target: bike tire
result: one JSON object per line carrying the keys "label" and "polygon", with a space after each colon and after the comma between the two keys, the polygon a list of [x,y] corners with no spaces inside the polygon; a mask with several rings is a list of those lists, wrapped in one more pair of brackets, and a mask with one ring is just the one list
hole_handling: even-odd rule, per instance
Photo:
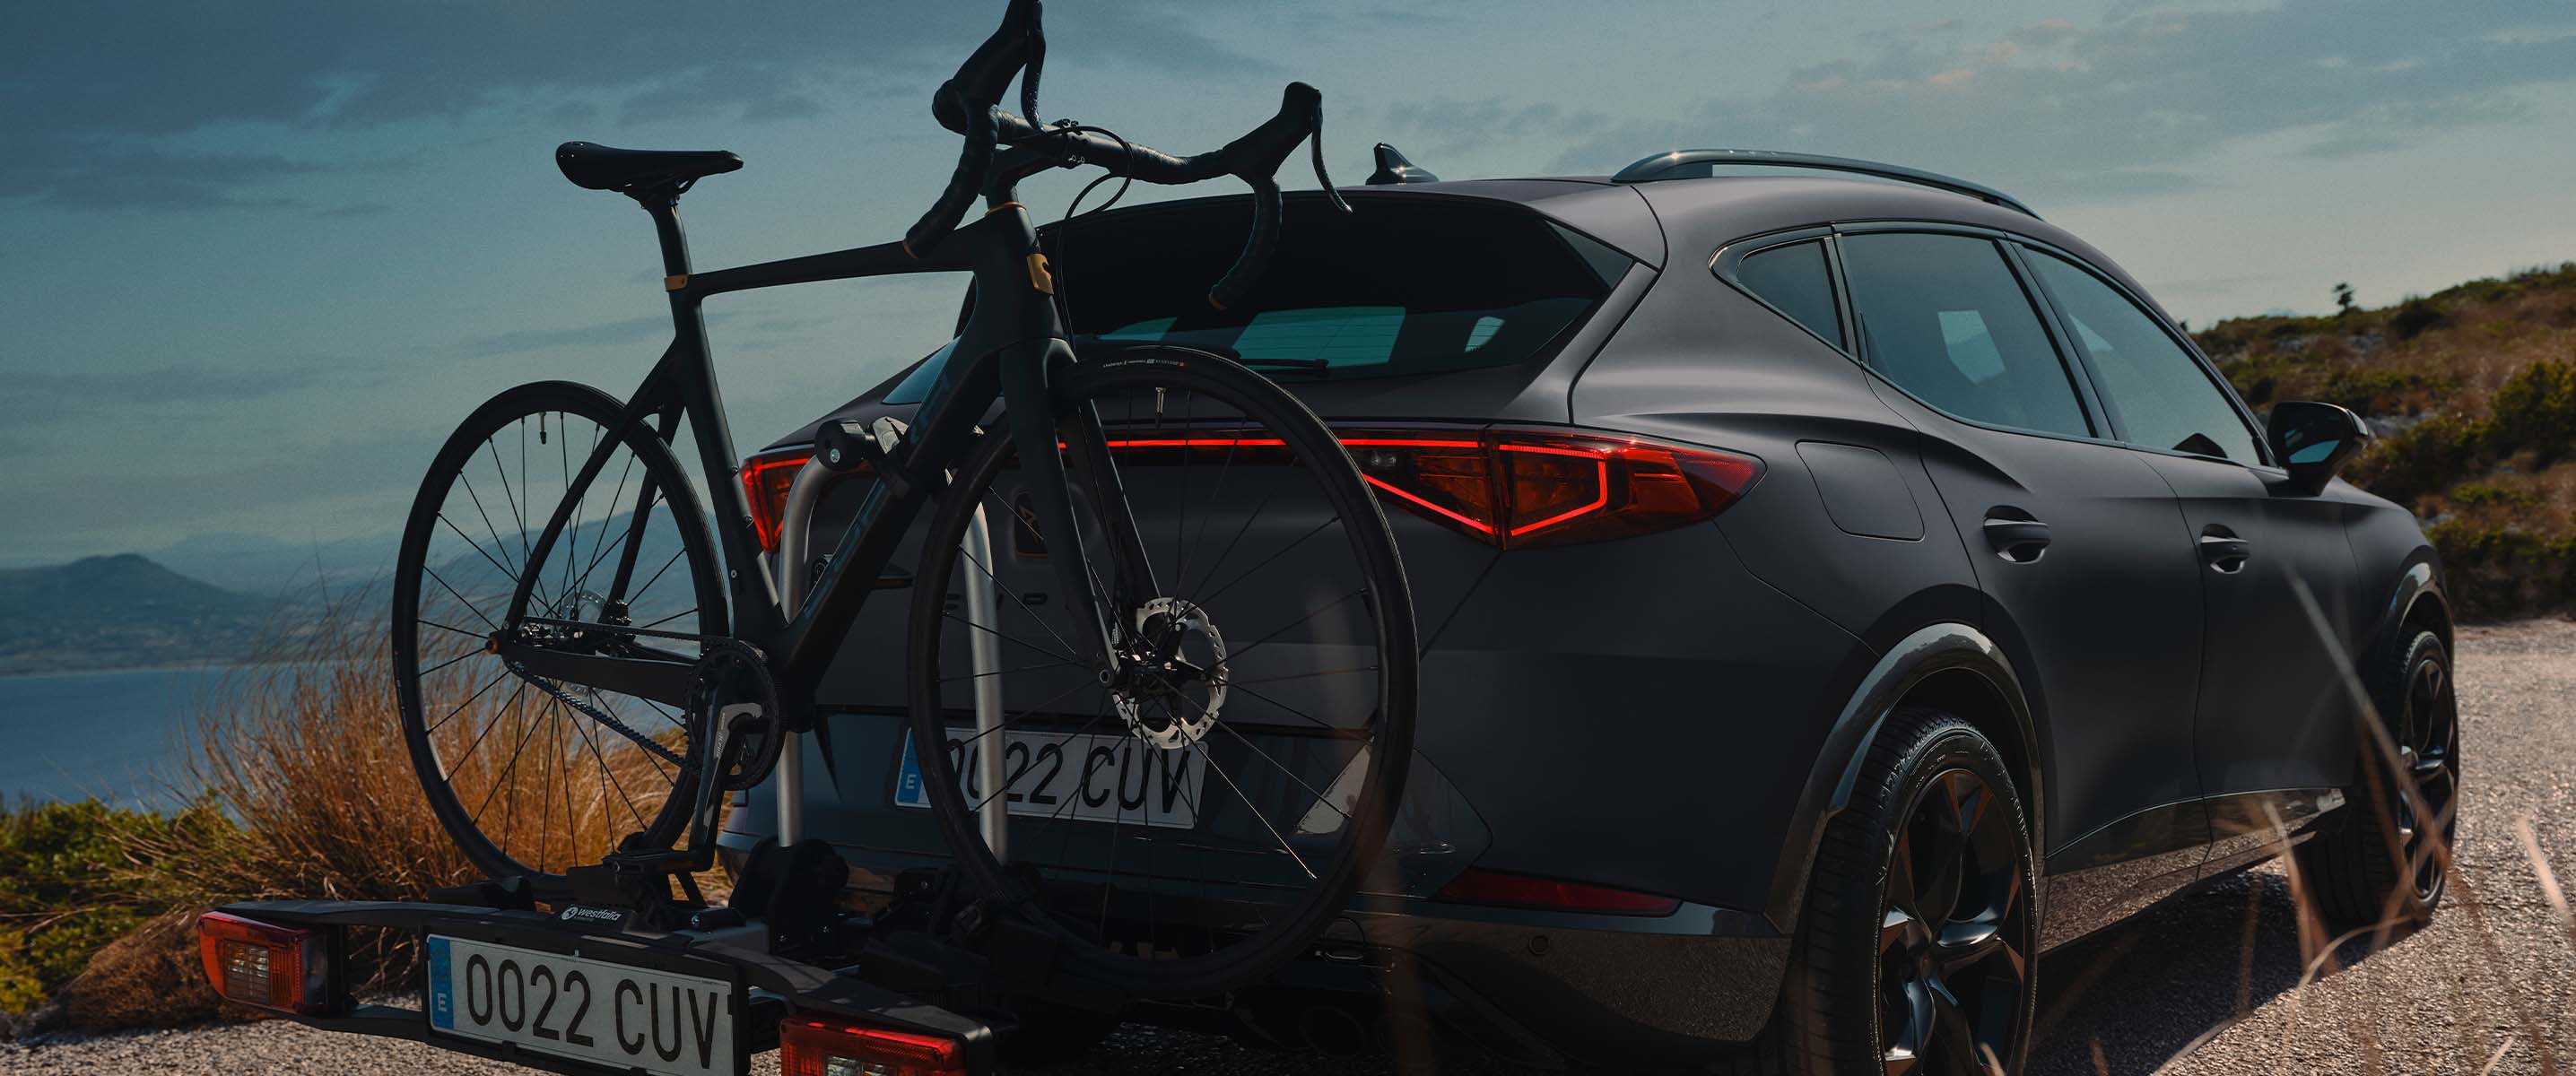
{"label": "bike tire", "polygon": [[[624,557],[624,544],[657,540],[678,545],[667,561],[637,567],[652,578],[620,598],[676,603],[682,579],[691,612],[664,626],[723,636],[727,611],[720,567],[702,506],[670,448],[641,424],[621,426],[622,404],[594,388],[566,382],[538,382],[507,389],[476,409],[444,443],[415,497],[398,556],[392,595],[390,646],[402,734],[431,812],[464,856],[488,878],[526,877],[543,886],[562,883],[564,868],[596,862],[621,844],[632,849],[669,849],[687,829],[705,724],[689,712],[648,725],[645,712],[669,707],[633,707],[578,683],[547,682],[628,726],[615,731],[551,696],[489,651],[476,653],[471,635],[500,632],[509,622],[507,587],[532,568],[548,579],[562,557],[570,620],[592,615],[583,603],[593,572]],[[550,449],[569,497],[582,452],[616,429],[628,468],[602,504],[618,504],[639,466],[646,485],[636,492],[647,523],[636,531],[599,524],[596,537],[578,514],[555,543],[538,541],[557,504],[538,505],[543,476],[530,474],[527,448]],[[518,826],[528,778],[518,768],[541,725],[548,731],[539,754],[535,811],[543,811],[533,845]],[[519,746],[506,771],[475,759],[506,721]],[[531,566],[520,561],[538,544],[551,544],[545,563]],[[485,825],[497,798],[508,804],[503,826]],[[515,701],[486,712],[487,702],[507,684]],[[460,720],[486,722],[480,734],[446,732]],[[637,732],[678,761],[646,754]],[[474,485],[487,464],[499,490]],[[500,448],[503,433],[514,430],[513,459]],[[469,696],[456,683],[460,669],[465,683],[486,685]],[[670,778],[659,790],[646,783],[647,773]],[[657,507],[669,524],[654,531]],[[475,550],[456,551],[451,534]],[[525,441],[534,418],[538,441]],[[475,515],[456,520],[469,502]],[[580,580],[570,567],[585,561]]]}
{"label": "bike tire", "polygon": [[[1161,424],[1166,401],[1212,399],[1228,433],[1223,438],[1180,437],[1180,465],[1116,464],[1132,513],[1102,513],[1081,522],[1087,531],[1111,518],[1135,520],[1140,541],[1157,544],[1175,505],[1181,510],[1169,531],[1182,568],[1159,600],[1182,612],[1160,623],[1138,610],[1118,610],[1117,618],[1178,638],[1203,629],[1207,642],[1222,637],[1216,623],[1251,607],[1249,598],[1217,608],[1225,593],[1208,593],[1220,577],[1230,580],[1218,592],[1264,570],[1320,580],[1332,575],[1330,539],[1273,568],[1297,542],[1237,575],[1224,562],[1238,545],[1230,543],[1191,588],[1189,555],[1212,547],[1204,538],[1216,513],[1193,519],[1186,511],[1205,493],[1206,467],[1217,466],[1215,443],[1228,442],[1215,483],[1224,488],[1246,444],[1289,458],[1257,466],[1272,484],[1234,534],[1239,541],[1274,503],[1291,512],[1331,511],[1321,528],[1339,523],[1353,576],[1326,588],[1337,593],[1354,581],[1364,600],[1321,605],[1322,598],[1283,599],[1288,614],[1307,607],[1307,619],[1260,635],[1275,622],[1254,616],[1237,621],[1238,643],[1231,651],[1215,640],[1202,689],[1223,680],[1230,696],[1188,697],[1186,685],[1156,689],[1169,717],[1189,713],[1173,697],[1193,705],[1204,725],[1181,747],[1159,747],[1147,736],[1173,737],[1174,722],[1156,730],[1144,704],[1119,711],[1126,735],[1159,752],[1167,782],[1195,750],[1203,775],[1189,838],[1212,845],[1231,833],[1253,833],[1244,848],[1260,843],[1249,815],[1284,849],[1303,880],[1285,870],[1278,855],[1240,860],[1232,875],[1156,874],[1151,817],[1130,837],[1123,791],[1109,837],[1068,828],[1099,824],[1064,818],[1070,797],[1048,817],[1005,821],[1008,847],[1024,851],[1006,864],[983,836],[973,777],[960,779],[965,754],[923,749],[917,761],[925,796],[959,867],[991,904],[1055,936],[1058,965],[1081,978],[1140,997],[1175,999],[1211,996],[1252,984],[1310,949],[1331,923],[1345,914],[1383,850],[1410,763],[1419,649],[1410,597],[1395,539],[1375,498],[1337,435],[1290,393],[1253,371],[1210,353],[1139,347],[1102,361],[1077,363],[1062,371],[1053,388],[1061,420],[1089,404],[1110,424],[1109,445],[1133,456],[1139,446],[1172,445],[1173,439],[1127,435],[1142,424],[1113,414],[1119,401],[1131,406],[1151,395]],[[1012,576],[1036,586],[1058,577],[1043,562],[1002,567],[1005,557],[1025,560],[1034,524],[994,522],[993,567],[959,551],[979,506],[992,521],[1025,518],[1000,491],[1015,453],[1007,430],[995,429],[970,448],[939,500],[924,535],[910,618],[907,685],[910,744],[943,744],[960,718],[955,671],[963,654],[950,584],[981,568],[1011,599],[996,597],[998,625],[1022,615],[1042,625],[1043,601],[1034,604],[1007,583]],[[1265,691],[1290,698],[1296,675],[1249,677],[1251,654],[1295,629],[1299,634],[1286,645],[1344,661],[1365,654],[1374,684],[1339,683],[1347,706],[1326,713],[1340,720],[1367,706],[1367,715],[1348,727],[1315,718]],[[1079,715],[1021,714],[1033,736],[1063,736],[1059,759],[1079,741],[1085,748],[1081,797],[1092,793],[1093,765],[1101,748],[1153,761],[1116,736],[1081,741],[1086,732],[1063,732]],[[1166,931],[1160,922],[1133,922],[1140,899],[1149,919],[1163,907],[1190,905],[1221,917],[1258,909],[1221,926],[1193,918]],[[1325,726],[1321,732],[1296,726],[1266,709],[1253,710],[1255,698]],[[1121,872],[1120,856],[1134,841],[1145,845],[1145,870]],[[1083,842],[1106,842],[1106,867],[1071,853]],[[1306,760],[1311,754],[1326,760],[1302,775],[1278,759]],[[1100,687],[1102,709],[1121,707],[1118,690]],[[1273,820],[1257,799],[1285,804],[1284,822]],[[990,669],[972,680],[1036,675]],[[1189,466],[1202,450],[1207,455],[1194,488]],[[1045,690],[1047,681],[1030,678],[1023,701]],[[1246,777],[1239,782],[1218,759],[1230,756]],[[1311,839],[1306,826],[1321,816],[1324,839]],[[1271,651],[1264,671],[1281,669],[1281,651]],[[1174,425],[1200,429],[1201,410]],[[1027,645],[1050,649],[1045,636],[1032,633]],[[1355,675],[1358,668],[1339,668],[1312,676]],[[1288,778],[1260,771],[1256,755]],[[1337,820],[1314,813],[1336,803]],[[1280,795],[1246,793],[1249,782]],[[1058,843],[1053,863],[1043,849],[1050,839]],[[1166,933],[1179,939],[1174,948],[1162,948]],[[1297,822],[1297,803],[1314,803]],[[1247,885],[1259,889],[1256,900],[1242,896]],[[1285,593],[1253,584],[1250,593]],[[1085,552],[1106,548],[1085,539]],[[1173,654],[1188,648],[1166,640]],[[1107,565],[1105,550],[1090,563]]]}

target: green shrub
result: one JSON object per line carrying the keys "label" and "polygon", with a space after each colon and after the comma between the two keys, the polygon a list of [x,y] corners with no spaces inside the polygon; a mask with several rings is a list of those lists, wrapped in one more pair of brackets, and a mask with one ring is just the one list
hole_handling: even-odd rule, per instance
{"label": "green shrub", "polygon": [[169,904],[173,891],[152,876],[151,865],[128,852],[139,837],[183,841],[193,832],[224,825],[219,818],[199,808],[171,817],[115,808],[92,801],[22,805],[0,813],[0,1011],[25,1011],[79,972],[94,952],[127,933],[147,914]]}
{"label": "green shrub", "polygon": [[2482,526],[2455,518],[2434,525],[2426,531],[2442,558],[2446,591],[2463,619],[2491,620],[2563,610],[2576,601],[2576,534],[2547,534],[2516,526]]}
{"label": "green shrub", "polygon": [[2543,360],[2524,367],[2499,387],[2491,403],[2493,451],[2502,456],[2526,450],[2534,453],[2543,464],[2576,453],[2576,364],[2555,360]]}
{"label": "green shrub", "polygon": [[2452,502],[2463,507],[2484,507],[2535,508],[2544,500],[2539,494],[2526,490],[2517,490],[2486,483],[2468,483],[2454,489],[2447,495]]}
{"label": "green shrub", "polygon": [[2402,505],[2412,506],[2419,497],[2453,487],[2461,477],[2483,469],[2490,439],[2489,422],[2453,414],[2434,415],[2393,436],[2381,440],[2354,462],[2349,475],[2354,483]]}
{"label": "green shrub", "polygon": [[2447,317],[2439,306],[2424,298],[2410,298],[2399,306],[2388,318],[2388,327],[2397,340],[2411,340],[2426,330],[2447,322]]}
{"label": "green shrub", "polygon": [[2415,397],[2446,394],[2450,386],[2447,381],[2421,371],[2380,367],[2343,367],[2331,372],[2317,391],[2317,398],[2349,408],[2366,415],[2399,413],[2408,410]]}

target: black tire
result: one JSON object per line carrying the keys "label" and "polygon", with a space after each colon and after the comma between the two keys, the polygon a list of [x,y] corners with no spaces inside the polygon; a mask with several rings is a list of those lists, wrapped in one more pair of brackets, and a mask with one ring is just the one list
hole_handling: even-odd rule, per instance
{"label": "black tire", "polygon": [[2456,819],[2458,776],[2458,717],[2447,652],[2438,635],[2428,630],[2413,630],[2382,652],[2363,674],[2389,742],[2367,734],[2361,739],[2360,786],[2348,792],[2345,824],[2299,847],[2297,859],[2308,894],[2328,930],[2339,935],[2376,926],[2389,930],[2414,928],[2429,922],[2443,895]]}
{"label": "black tire", "polygon": [[[2027,1053],[2035,1007],[2035,866],[2025,814],[2012,779],[1996,749],[1970,723],[1939,709],[1909,705],[1891,712],[1870,748],[1847,809],[1832,819],[1818,850],[1780,1007],[1762,1040],[1718,1072],[1958,1076],[2019,1073]],[[1910,1067],[1897,1051],[1915,1047]],[[1913,1028],[1930,1030],[1909,1044]]]}
{"label": "black tire", "polygon": [[[460,851],[490,878],[526,876],[542,884],[559,881],[565,867],[595,862],[629,836],[637,848],[671,848],[687,825],[700,735],[695,717],[680,709],[570,684],[555,685],[624,726],[612,729],[513,672],[483,642],[510,625],[510,592],[591,447],[621,418],[621,404],[596,390],[565,382],[539,382],[506,390],[478,408],[442,446],[414,502],[397,561],[391,616],[391,656],[403,734],[429,805]],[[531,611],[577,620],[598,616],[596,583],[629,600],[636,626],[717,636],[725,631],[726,606],[715,553],[695,491],[665,444],[641,427],[629,426],[586,503],[606,512],[595,524],[581,512],[536,568],[541,582],[531,596]],[[600,582],[599,571],[618,575],[635,532],[606,525],[619,511],[609,505],[638,505],[644,511],[643,546],[653,559],[636,564],[623,589]],[[516,739],[507,764],[480,750]],[[667,648],[698,656],[696,644],[663,641]],[[534,777],[520,768],[534,747]],[[532,833],[520,807],[538,814]]]}
{"label": "black tire", "polygon": [[[1147,349],[1068,368],[1054,387],[1063,415],[1093,405],[1126,453],[1116,465],[1162,597],[1188,613],[1157,623],[1143,609],[1117,612],[1129,627],[1211,647],[1152,685],[1111,689],[1075,663],[1054,612],[1072,603],[1031,601],[1006,583],[1012,574],[1051,591],[1052,568],[1024,565],[1023,524],[995,524],[993,542],[1000,573],[958,552],[979,505],[996,521],[1022,518],[997,488],[1015,455],[1006,430],[988,432],[958,468],[924,534],[912,608],[908,683],[913,744],[949,746],[920,753],[926,798],[965,875],[995,903],[1055,936],[1059,964],[1082,978],[1141,997],[1184,998],[1214,995],[1256,981],[1306,950],[1345,909],[1382,849],[1411,756],[1418,643],[1399,554],[1379,506],[1335,434],[1290,394],[1238,364],[1204,353]],[[1119,777],[1158,766],[1166,780],[1199,759],[1202,797],[1191,802],[1190,847],[1177,848],[1128,816],[1123,792],[1113,818],[1010,817],[1004,824],[1020,854],[1006,870],[985,840],[956,768],[974,737],[950,730],[972,722],[971,688],[988,682],[1005,695],[1005,728],[1065,737],[1056,755],[1080,750],[1079,791],[1089,793],[1097,751],[1108,750]],[[995,627],[1014,656],[988,678],[972,677],[965,619],[948,608],[972,570],[1000,580]],[[1280,563],[1302,538],[1262,560],[1241,536],[1268,512],[1313,510],[1318,539]],[[1313,582],[1287,609],[1256,609],[1255,600],[1280,588],[1235,583],[1265,569]],[[1208,526],[1257,473],[1269,491],[1242,516],[1237,545]],[[1284,664],[1326,652],[1352,656],[1329,669],[1273,676]],[[1318,718],[1297,706],[1312,690],[1344,702]],[[1225,437],[1173,436],[1174,429],[1205,430],[1210,415],[1224,415]],[[1226,923],[1183,921],[1191,904],[1230,916]],[[1147,399],[1167,402],[1153,427],[1131,410]],[[1117,582],[1114,557],[1092,555],[1104,587]],[[1200,855],[1233,858],[1211,871],[1174,863]],[[1293,629],[1288,642],[1247,666],[1246,655]],[[1185,721],[1192,730],[1176,744],[1155,742]],[[1078,505],[1086,535],[1107,525]],[[1219,621],[1238,634],[1228,651]],[[1150,512],[1177,506],[1173,523]],[[1114,431],[1164,429],[1154,438]],[[1304,777],[1280,756],[1311,767]],[[1316,644],[1329,625],[1335,644]]]}

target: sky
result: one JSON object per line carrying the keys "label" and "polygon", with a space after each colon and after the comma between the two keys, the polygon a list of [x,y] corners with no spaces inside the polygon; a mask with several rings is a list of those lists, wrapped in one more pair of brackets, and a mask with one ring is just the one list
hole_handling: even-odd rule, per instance
{"label": "sky", "polygon": [[[1001,3],[580,4],[518,0],[18,5],[0,50],[0,563],[45,563],[236,533],[305,544],[393,533],[438,442],[478,402],[518,381],[568,378],[624,395],[646,373],[670,332],[649,221],[624,197],[572,188],[551,165],[556,142],[737,150],[748,167],[701,183],[681,204],[699,269],[889,241],[937,194],[956,145],[928,116],[929,94],[997,18]],[[1271,113],[1290,78],[1322,88],[1332,171],[1357,183],[1382,139],[1446,178],[1608,172],[1654,151],[1699,146],[1787,149],[1892,160],[1999,186],[2108,252],[2191,324],[2275,310],[2322,311],[2339,280],[2374,305],[2576,252],[2576,4],[2557,2],[2048,3],[1738,2],[1055,0],[1042,107],[1177,153],[1213,147]],[[707,308],[727,410],[748,451],[936,347],[955,312],[959,281],[918,278],[812,285],[720,298]],[[1079,182],[1057,174],[1023,188],[1041,215],[1058,213]]]}

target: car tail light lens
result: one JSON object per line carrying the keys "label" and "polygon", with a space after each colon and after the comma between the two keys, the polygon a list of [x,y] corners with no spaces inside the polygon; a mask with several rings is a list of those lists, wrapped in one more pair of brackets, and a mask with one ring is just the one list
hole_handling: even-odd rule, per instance
{"label": "car tail light lens", "polygon": [[1672,914],[1680,905],[1679,899],[1594,885],[1470,868],[1442,887],[1432,898],[1437,901],[1620,915],[1659,916]]}
{"label": "car tail light lens", "polygon": [[322,931],[275,926],[221,912],[207,912],[199,920],[200,953],[205,973],[218,994],[227,1000],[277,1012],[315,1014],[329,1010],[328,943]]}
{"label": "car tail light lens", "polygon": [[809,446],[752,456],[746,460],[740,472],[748,499],[757,536],[764,551],[775,552],[778,546],[781,521],[793,479],[812,457],[813,449]]}
{"label": "car tail light lens", "polygon": [[1709,519],[1740,499],[1762,473],[1758,459],[1733,453],[1606,434],[1502,429],[1480,431],[1468,437],[1422,437],[1372,431],[1345,432],[1343,440],[1384,502],[1451,526],[1502,547],[1515,548],[1596,541],[1672,528]]}
{"label": "car tail light lens", "polygon": [[967,1071],[961,1046],[956,1040],[880,1029],[858,1027],[798,1017],[788,1019],[780,1024],[781,1076],[964,1076]]}

